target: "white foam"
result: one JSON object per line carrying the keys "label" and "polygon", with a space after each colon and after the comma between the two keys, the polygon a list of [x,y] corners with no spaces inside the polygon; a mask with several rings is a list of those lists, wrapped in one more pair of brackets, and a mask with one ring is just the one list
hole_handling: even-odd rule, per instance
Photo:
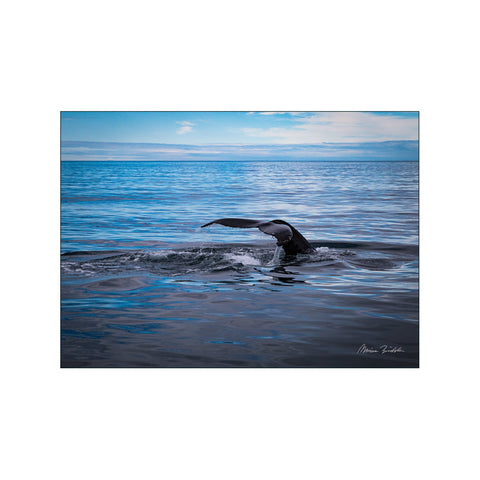
{"label": "white foam", "polygon": [[260,265],[260,261],[257,259],[248,254],[244,253],[237,254],[229,253],[225,254],[225,258],[230,261],[232,261],[235,263],[240,263],[244,265]]}
{"label": "white foam", "polygon": [[153,257],[162,258],[167,256],[171,254],[173,252],[170,250],[159,250],[155,251],[150,251],[146,252],[148,256]]}

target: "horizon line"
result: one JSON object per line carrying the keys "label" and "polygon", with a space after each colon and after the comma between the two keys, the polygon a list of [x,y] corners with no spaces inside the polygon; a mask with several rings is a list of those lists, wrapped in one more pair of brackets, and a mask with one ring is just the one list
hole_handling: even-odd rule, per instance
{"label": "horizon line", "polygon": [[369,140],[365,141],[339,142],[304,143],[223,143],[174,143],[156,142],[114,141],[92,140],[74,140],[60,139],[61,144],[68,142],[83,143],[93,143],[116,144],[155,145],[193,146],[257,146],[261,147],[282,146],[310,146],[333,145],[345,144],[347,145],[354,144],[377,143],[387,143],[410,142],[419,142],[419,139],[387,140]]}
{"label": "horizon line", "polygon": [[388,162],[412,162],[419,163],[419,160],[390,160],[386,159],[368,160],[333,160],[329,159],[295,160],[265,159],[261,160],[257,159],[244,160],[240,159],[228,160],[194,160],[190,159],[184,160],[149,160],[151,159],[143,160],[134,159],[130,160],[122,159],[103,160],[95,159],[90,160],[80,159],[60,159],[61,162],[103,162],[107,163],[116,162],[140,162],[144,163],[151,162],[170,162],[183,163],[190,162],[194,163],[201,162],[203,163],[208,162],[262,162],[291,163],[293,162],[298,163],[318,163],[322,162],[341,163],[365,163]]}

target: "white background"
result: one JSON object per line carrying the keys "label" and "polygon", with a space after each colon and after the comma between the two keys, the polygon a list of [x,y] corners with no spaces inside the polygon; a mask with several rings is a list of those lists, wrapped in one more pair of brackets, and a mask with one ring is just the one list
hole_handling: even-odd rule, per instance
{"label": "white background", "polygon": [[[279,1],[125,2],[97,1],[10,2],[2,7],[0,34],[2,38],[2,157],[1,168],[3,277],[1,334],[3,479],[256,479],[479,478],[475,446],[478,439],[478,192],[478,21],[473,2],[383,1],[291,2]],[[230,369],[59,369],[59,284],[59,114],[60,110],[420,110],[421,233],[421,369],[341,369],[238,370]]]}

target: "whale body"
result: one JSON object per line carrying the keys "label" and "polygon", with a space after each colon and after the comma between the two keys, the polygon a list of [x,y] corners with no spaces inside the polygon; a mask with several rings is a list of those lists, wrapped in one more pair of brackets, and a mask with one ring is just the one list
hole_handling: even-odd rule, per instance
{"label": "whale body", "polygon": [[222,218],[210,222],[202,226],[202,228],[214,224],[219,224],[225,226],[237,228],[257,228],[264,233],[274,236],[277,240],[277,246],[281,246],[287,255],[295,255],[298,253],[312,253],[314,249],[301,233],[288,223],[283,220],[277,219],[269,221],[262,221],[249,219],[235,218]]}

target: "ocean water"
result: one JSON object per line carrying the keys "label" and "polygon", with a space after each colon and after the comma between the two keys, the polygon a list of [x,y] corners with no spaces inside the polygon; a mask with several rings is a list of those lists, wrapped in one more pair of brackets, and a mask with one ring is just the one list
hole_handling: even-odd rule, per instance
{"label": "ocean water", "polygon": [[[418,367],[418,162],[117,162],[62,162],[61,167],[61,366],[71,367]],[[220,217],[238,217],[264,220],[283,219],[295,226],[316,249],[313,254],[274,258],[275,239],[255,229],[236,229],[215,225],[201,229],[201,225]]]}

